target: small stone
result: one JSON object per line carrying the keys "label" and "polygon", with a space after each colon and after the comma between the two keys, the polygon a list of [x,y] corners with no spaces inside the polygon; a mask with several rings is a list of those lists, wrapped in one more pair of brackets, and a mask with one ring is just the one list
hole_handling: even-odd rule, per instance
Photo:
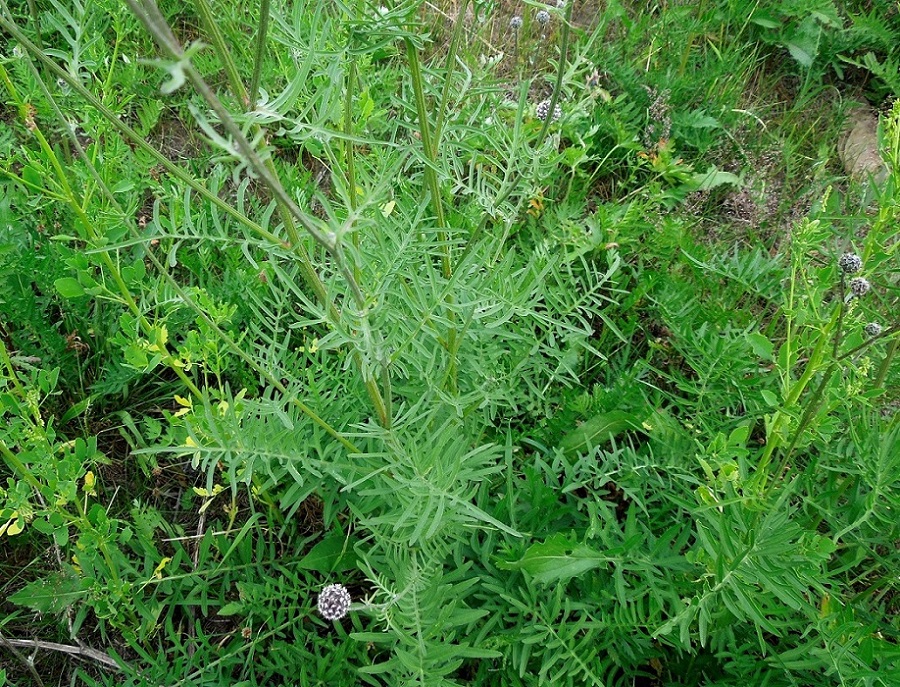
{"label": "small stone", "polygon": [[860,181],[865,181],[872,178],[877,185],[884,184],[888,175],[888,169],[879,152],[878,133],[878,115],[871,108],[863,107],[852,110],[849,114],[844,137],[838,146],[838,155],[848,175]]}

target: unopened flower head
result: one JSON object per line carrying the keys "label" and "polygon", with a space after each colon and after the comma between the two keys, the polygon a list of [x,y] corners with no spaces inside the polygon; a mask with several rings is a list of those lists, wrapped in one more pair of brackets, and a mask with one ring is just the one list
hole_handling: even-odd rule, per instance
{"label": "unopened flower head", "polygon": [[541,10],[536,13],[535,17],[537,21],[542,27],[547,25],[550,20],[550,14],[545,10]]}
{"label": "unopened flower head", "polygon": [[565,9],[566,4],[566,0],[557,0],[556,5],[557,9]]}
{"label": "unopened flower head", "polygon": [[852,295],[858,297],[865,295],[870,290],[871,286],[870,282],[866,279],[862,277],[855,277],[849,281],[849,288]]}
{"label": "unopened flower head", "polygon": [[879,323],[875,322],[871,322],[864,327],[864,331],[868,336],[873,337],[880,335],[883,329]]}
{"label": "unopened flower head", "polygon": [[862,260],[856,253],[844,253],[839,259],[838,263],[841,270],[846,274],[852,274],[861,270],[863,265]]}
{"label": "unopened flower head", "polygon": [[[546,120],[550,112],[550,107],[551,99],[545,99],[536,105],[536,116],[541,120]],[[562,116],[562,109],[558,102],[553,109],[551,121],[558,121]]]}
{"label": "unopened flower head", "polygon": [[319,613],[327,620],[338,620],[344,617],[348,613],[351,603],[351,596],[347,589],[341,584],[332,584],[323,588],[319,595],[317,604]]}
{"label": "unopened flower head", "polygon": [[521,16],[516,15],[511,18],[509,22],[509,27],[514,30],[517,30],[521,28],[523,24],[523,20]]}

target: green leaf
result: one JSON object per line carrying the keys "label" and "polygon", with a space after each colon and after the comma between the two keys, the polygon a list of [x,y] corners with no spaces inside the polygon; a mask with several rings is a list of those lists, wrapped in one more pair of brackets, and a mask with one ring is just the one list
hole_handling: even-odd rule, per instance
{"label": "green leaf", "polygon": [[767,390],[761,390],[761,394],[766,405],[770,407],[776,407],[780,405],[780,398],[776,394],[771,391]]}
{"label": "green leaf", "polygon": [[755,332],[746,334],[747,340],[756,355],[760,358],[767,361],[773,361],[774,344],[766,337],[762,333]]}
{"label": "green leaf", "polygon": [[80,283],[75,278],[67,277],[56,279],[54,284],[58,292],[65,298],[75,298],[84,295],[84,290]]}
{"label": "green leaf", "polygon": [[732,173],[720,170],[714,166],[710,166],[705,172],[699,172],[693,175],[688,183],[694,190],[710,190],[719,186],[728,184],[737,187],[740,183],[740,177]]}
{"label": "green leaf", "polygon": [[808,44],[801,44],[794,42],[787,42],[786,46],[790,54],[800,65],[807,68],[811,67],[814,61],[815,53],[815,47]]}
{"label": "green leaf", "polygon": [[94,396],[90,395],[83,399],[69,408],[63,415],[60,421],[61,425],[85,413],[91,405],[94,400]]}
{"label": "green leaf", "polygon": [[85,593],[78,579],[60,574],[56,574],[44,579],[33,581],[17,592],[10,596],[8,600],[19,605],[24,606],[40,613],[56,613],[64,610],[83,597]]}
{"label": "green leaf", "polygon": [[150,362],[146,352],[138,343],[129,343],[123,350],[125,361],[128,365],[136,369],[144,371],[150,366]]}
{"label": "green leaf", "polygon": [[242,613],[244,609],[244,604],[238,600],[234,602],[230,602],[221,607],[217,612],[217,615],[222,616],[227,616],[236,615]]}
{"label": "green leaf", "polygon": [[773,29],[778,29],[782,26],[782,22],[777,18],[763,12],[757,12],[750,17],[749,21],[752,23],[764,28]]}
{"label": "green leaf", "polygon": [[112,189],[113,193],[124,193],[132,190],[137,186],[132,179],[126,179],[119,180]]}
{"label": "green leaf", "polygon": [[602,443],[629,430],[643,431],[642,423],[634,414],[623,411],[612,411],[601,413],[588,420],[565,436],[560,443],[559,447],[566,453],[572,453],[582,450],[589,449]]}
{"label": "green leaf", "polygon": [[784,41],[785,46],[796,61],[805,68],[811,67],[819,51],[819,42],[821,34],[821,28],[814,17],[810,16],[803,20],[791,36]]}
{"label": "green leaf", "polygon": [[22,171],[22,179],[33,186],[39,188],[43,188],[44,175],[36,168],[32,165],[26,165]]}
{"label": "green leaf", "polygon": [[340,535],[331,535],[319,542],[299,561],[298,566],[303,569],[311,570],[323,573],[328,573],[345,570],[355,567],[354,556],[346,538]]}
{"label": "green leaf", "polygon": [[710,129],[721,128],[721,123],[715,118],[707,114],[705,110],[698,108],[685,115],[679,119],[679,123],[684,126],[688,126],[693,128],[706,129]]}
{"label": "green leaf", "polygon": [[62,527],[53,531],[54,540],[57,546],[62,547],[66,546],[69,541],[69,532],[67,527]]}
{"label": "green leaf", "polygon": [[610,559],[589,546],[572,542],[559,532],[549,538],[545,542],[531,545],[519,561],[498,562],[498,568],[509,570],[521,570],[530,574],[539,582],[546,583],[570,579],[591,570],[605,565]]}
{"label": "green leaf", "polygon": [[54,528],[52,526],[48,521],[42,518],[37,518],[31,522],[33,529],[34,529],[43,534],[48,535],[52,533]]}

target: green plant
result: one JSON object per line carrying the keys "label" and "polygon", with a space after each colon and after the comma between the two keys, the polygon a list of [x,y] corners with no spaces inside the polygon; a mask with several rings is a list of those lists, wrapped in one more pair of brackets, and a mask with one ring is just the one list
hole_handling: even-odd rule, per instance
{"label": "green plant", "polygon": [[[449,31],[426,3],[310,3],[252,8],[207,0],[163,11],[153,2],[33,5],[39,24],[0,1],[0,23],[20,53],[0,62],[5,94],[1,216],[8,218],[0,388],[2,475],[0,534],[17,554],[8,566],[0,628],[13,649],[37,635],[40,665],[9,657],[21,682],[82,681],[95,685],[403,684],[715,684],[892,685],[900,671],[896,602],[897,425],[890,409],[898,376],[895,265],[900,107],[883,127],[890,176],[872,213],[826,174],[809,182],[820,201],[788,226],[776,213],[749,227],[715,208],[717,201],[771,180],[750,165],[775,141],[787,140],[787,170],[825,143],[791,108],[768,112],[746,93],[763,77],[777,40],[754,32],[734,2],[665,7],[648,14],[615,2],[589,26],[578,3],[529,3],[514,34],[501,3],[457,3]],[[347,591],[339,609],[318,603],[333,584]],[[840,254],[858,251],[864,271],[843,272]],[[515,53],[499,55],[496,25]],[[755,141],[748,120],[772,127]],[[85,667],[66,663],[67,651],[92,661]],[[822,24],[822,40],[844,34]]]}

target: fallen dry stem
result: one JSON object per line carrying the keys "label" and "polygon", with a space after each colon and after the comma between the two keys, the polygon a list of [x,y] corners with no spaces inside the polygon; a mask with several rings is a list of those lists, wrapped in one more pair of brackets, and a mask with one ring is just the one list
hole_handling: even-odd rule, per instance
{"label": "fallen dry stem", "polygon": [[98,650],[87,647],[68,645],[39,640],[11,639],[0,636],[2,639],[2,643],[12,649],[16,647],[41,649],[59,652],[90,659],[116,670],[121,670],[119,663],[114,659],[108,655]]}

